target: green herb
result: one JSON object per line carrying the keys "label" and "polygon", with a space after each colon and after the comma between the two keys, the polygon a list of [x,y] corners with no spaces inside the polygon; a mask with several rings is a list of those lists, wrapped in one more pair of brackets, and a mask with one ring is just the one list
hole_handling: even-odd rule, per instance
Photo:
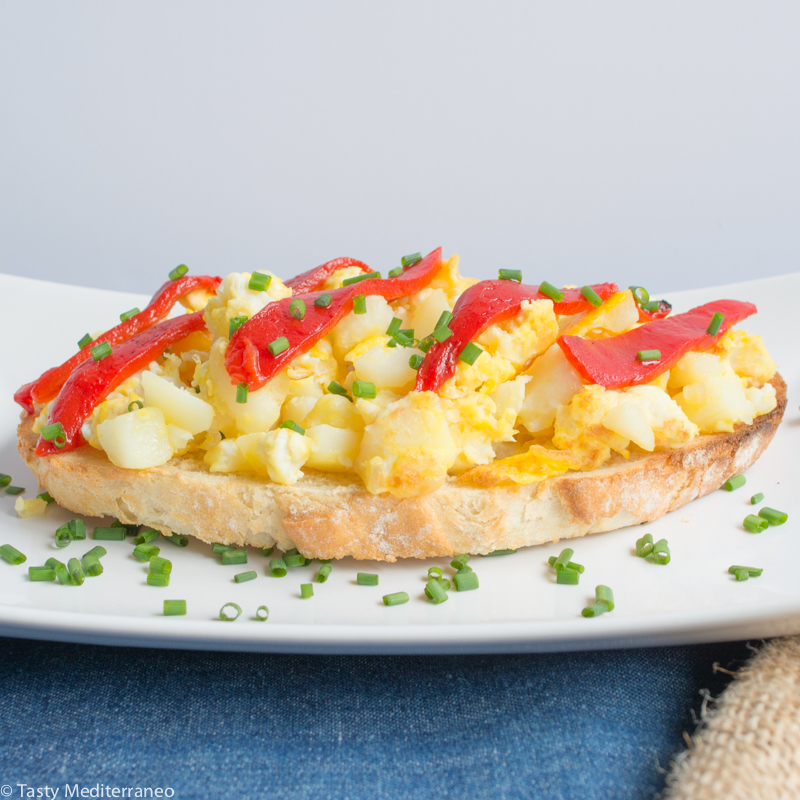
{"label": "green herb", "polygon": [[456,589],[458,592],[479,589],[479,583],[477,574],[473,572],[465,572],[459,571],[454,576],[453,581]]}
{"label": "green herb", "polygon": [[353,402],[351,398],[347,395],[347,390],[336,381],[332,381],[327,387],[328,392],[344,397]]}
{"label": "green herb", "polygon": [[[512,554],[517,553],[516,549],[500,549],[485,554],[484,553],[482,557],[498,556]],[[552,558],[555,560],[555,557]]]}
{"label": "green herb", "polygon": [[553,567],[557,572],[563,570],[569,562],[574,554],[573,550],[569,548],[564,548],[553,563]]}
{"label": "green herb", "polygon": [[462,350],[458,357],[459,360],[469,365],[473,365],[477,359],[483,352],[483,350],[473,342],[468,342]]}
{"label": "green herb", "polygon": [[78,346],[80,350],[84,349],[87,345],[91,343],[93,340],[90,334],[86,333],[78,342]]}
{"label": "green herb", "polygon": [[556,573],[556,580],[557,584],[576,585],[579,583],[579,572],[565,568]]}
{"label": "green herb", "polygon": [[315,579],[318,583],[322,583],[326,582],[331,573],[332,569],[329,564],[323,564],[319,569],[315,577]]}
{"label": "green herb", "polygon": [[123,541],[126,537],[127,532],[125,528],[116,526],[112,527],[94,527],[92,534],[92,539],[96,540],[115,541]]}
{"label": "green herb", "polygon": [[603,300],[599,296],[592,287],[587,285],[587,286],[582,287],[581,292],[582,296],[594,307],[599,307],[603,304]]}
{"label": "green herb", "polygon": [[229,321],[229,326],[228,339],[232,338],[236,331],[249,320],[249,317],[246,315],[233,316]]}
{"label": "green herb", "polygon": [[386,335],[393,336],[399,332],[401,328],[402,322],[401,318],[393,317],[386,331]]}
{"label": "green herb", "polygon": [[136,559],[144,562],[148,561],[155,556],[158,556],[160,552],[160,548],[154,545],[138,545],[133,549],[132,554]]}
{"label": "green herb", "polygon": [[412,369],[417,370],[419,369],[424,361],[424,357],[417,354],[415,354],[410,357],[409,361],[409,365]]}
{"label": "green herb", "polygon": [[444,310],[441,314],[434,328],[436,330],[442,327],[447,327],[453,318],[453,313],[449,310]]}
{"label": "green herb", "polygon": [[448,596],[447,593],[438,579],[434,578],[427,582],[424,590],[427,597],[435,604],[439,604],[448,600]]}
{"label": "green herb", "polygon": [[452,336],[453,334],[452,330],[449,327],[445,326],[436,329],[433,333],[432,336],[437,342],[442,343]]}
{"label": "green herb", "polygon": [[163,613],[165,616],[178,615],[186,615],[187,611],[187,605],[185,600],[164,600]]}
{"label": "green herb", "polygon": [[508,280],[518,282],[516,283],[521,283],[522,279],[522,270],[503,269],[499,269],[498,276],[500,280]]}
{"label": "green herb", "polygon": [[272,356],[276,356],[289,349],[289,344],[288,339],[284,336],[282,336],[277,338],[268,344],[267,348]]}
{"label": "green herb", "polygon": [[268,548],[260,548],[260,551],[263,555],[267,557],[271,556],[274,550],[274,545]]}
{"label": "green herb", "polygon": [[58,528],[55,533],[55,543],[57,547],[62,548],[68,546],[72,540],[72,532],[68,523]]}
{"label": "green herb", "polygon": [[358,283],[365,280],[376,279],[381,279],[381,272],[368,272],[345,279],[341,282],[343,287]]}
{"label": "green herb", "polygon": [[659,361],[661,358],[661,354],[660,350],[656,349],[650,350],[642,350],[637,352],[637,358],[640,362],[655,361]]}
{"label": "green herb", "polygon": [[357,380],[353,382],[352,389],[353,394],[355,397],[367,399],[374,399],[377,395],[377,390],[374,383],[366,381],[359,381]]}
{"label": "green herb", "polygon": [[224,552],[237,549],[232,545],[228,545],[220,543],[212,543],[212,552],[215,554],[220,554]]}
{"label": "green herb", "polygon": [[45,562],[45,566],[47,566],[54,570],[56,579],[58,580],[59,584],[64,585],[71,583],[71,578],[66,565],[56,559],[51,557]]}
{"label": "green herb", "polygon": [[325,308],[329,306],[332,301],[332,297],[329,293],[324,293],[315,298],[314,303],[315,306],[321,308]]}
{"label": "green herb", "polygon": [[748,571],[746,569],[736,570],[735,576],[737,581],[743,581],[748,580],[750,576]]}
{"label": "green herb", "polygon": [[52,441],[58,438],[65,438],[65,433],[62,425],[59,421],[42,427],[40,434],[45,441]]}
{"label": "green herb", "polygon": [[769,527],[769,521],[759,516],[749,515],[743,520],[743,525],[746,530],[753,533],[761,533]]}
{"label": "green herb", "polygon": [[85,577],[80,561],[76,558],[71,558],[68,562],[67,567],[73,583],[79,586],[84,583]]}
{"label": "green herb", "polygon": [[598,585],[596,588],[596,602],[605,605],[609,611],[613,611],[615,606],[613,592],[608,586],[602,585]]}
{"label": "green herb", "polygon": [[724,319],[724,315],[719,312],[715,312],[709,324],[707,329],[707,333],[712,336],[716,336],[718,332],[722,322]]}
{"label": "green herb", "polygon": [[273,276],[256,271],[251,274],[248,287],[251,291],[260,292],[266,291],[270,285]]}
{"label": "green herb", "polygon": [[312,597],[314,594],[313,588],[313,584],[309,583],[305,583],[300,585],[301,594],[301,598],[306,599]]}
{"label": "green herb", "polygon": [[653,549],[653,556],[656,563],[663,565],[669,564],[671,556],[667,540],[665,539],[661,539],[654,544]]}
{"label": "green herb", "polygon": [[587,617],[595,617],[605,613],[609,611],[608,607],[604,604],[600,603],[596,603],[586,607],[582,611],[582,616]]}
{"label": "green herb", "polygon": [[50,582],[56,580],[55,570],[46,566],[31,566],[28,571],[30,581],[46,581]]}
{"label": "green herb", "polygon": [[103,567],[100,561],[97,557],[87,553],[81,559],[85,574],[89,576],[97,576],[103,573]]}
{"label": "green herb", "polygon": [[788,520],[788,514],[784,512],[767,507],[763,507],[758,511],[758,516],[766,520],[771,525],[782,525]]}
{"label": "green herb", "polygon": [[764,494],[762,493],[757,493],[752,496],[750,500],[751,504],[755,505],[761,502],[764,498]]}
{"label": "green herb", "polygon": [[153,556],[149,562],[149,572],[152,574],[164,574],[168,575],[171,574],[173,567],[172,562],[159,556]]}
{"label": "green herb", "polygon": [[148,528],[146,528],[138,534],[133,540],[135,545],[149,544],[160,536],[160,532],[156,530]]}
{"label": "green herb", "polygon": [[85,540],[86,536],[85,527],[85,521],[80,519],[75,518],[68,522],[73,540]]}
{"label": "green herb", "polygon": [[392,606],[407,603],[409,600],[409,595],[405,592],[397,592],[383,596],[383,601],[386,606]]}
{"label": "green herb", "polygon": [[257,578],[257,573],[254,571],[248,571],[246,572],[239,573],[234,576],[234,582],[239,583],[248,582]]}
{"label": "green herb", "polygon": [[85,554],[90,555],[96,558],[101,558],[107,555],[107,550],[103,547],[98,545],[94,547]]}
{"label": "green herb", "polygon": [[642,307],[650,301],[650,296],[646,289],[640,286],[630,286],[629,288],[633,295],[636,302]]}
{"label": "green herb", "polygon": [[[585,571],[585,567],[583,565],[570,561],[568,561],[563,567],[563,569],[573,571],[578,573],[582,573]],[[552,566],[554,566],[557,560],[555,556],[550,556],[547,562]]]}
{"label": "green herb", "polygon": [[170,583],[170,575],[163,573],[149,573],[147,576],[146,581],[148,585],[160,587],[167,587]]}
{"label": "green herb", "polygon": [[269,572],[272,577],[284,577],[287,573],[287,566],[285,562],[282,558],[276,558],[269,561]]}
{"label": "green herb", "polygon": [[364,294],[358,295],[353,298],[353,312],[358,315],[362,315],[366,313],[366,298]]}
{"label": "green herb", "polygon": [[538,291],[555,302],[561,302],[564,298],[564,293],[548,282],[544,280],[539,286]]}
{"label": "green herb", "polygon": [[111,345],[107,341],[103,341],[91,348],[91,355],[95,362],[98,362],[112,353]]}
{"label": "green herb", "polygon": [[289,312],[294,319],[299,320],[303,320],[306,312],[306,304],[302,299],[296,298],[289,303]]}
{"label": "green herb", "polygon": [[135,408],[142,409],[144,406],[143,402],[139,400],[134,400],[129,403],[127,409],[128,407],[128,412],[132,412]]}
{"label": "green herb", "polygon": [[24,487],[10,486],[5,487],[5,493],[12,496],[17,496],[22,494],[26,491]]}
{"label": "green herb", "polygon": [[248,560],[247,551],[243,550],[227,550],[221,554],[221,561],[222,565],[233,565],[246,564]]}
{"label": "green herb", "polygon": [[290,420],[283,421],[285,422],[280,423],[279,428],[288,429],[297,433],[304,435],[306,430],[296,423]]}
{"label": "green herb", "polygon": [[421,252],[417,252],[412,254],[403,256],[401,260],[402,267],[409,267],[417,263],[422,260]]}
{"label": "green herb", "polygon": [[365,585],[376,586],[379,582],[379,578],[378,574],[365,573],[359,572],[357,575],[357,585]]}
{"label": "green herb", "polygon": [[763,569],[737,565],[733,565],[728,568],[728,573],[736,575],[735,574],[739,571],[743,570],[747,572],[749,577],[759,577],[763,573]]}
{"label": "green herb", "polygon": [[746,480],[745,476],[741,474],[738,474],[728,479],[723,485],[724,489],[729,492],[739,488],[745,484]]}
{"label": "green herb", "polygon": [[135,307],[127,311],[120,314],[120,321],[124,322],[142,312],[138,308]]}
{"label": "green herb", "polygon": [[258,621],[267,621],[269,617],[269,610],[267,606],[263,605],[258,607],[256,611],[255,619]]}
{"label": "green herb", "polygon": [[397,267],[389,271],[388,276],[390,278],[396,278],[403,274],[403,266]]}
{"label": "green herb", "polygon": [[188,268],[185,264],[181,264],[169,272],[168,277],[174,281],[183,276],[188,272]]}
{"label": "green herb", "polygon": [[443,572],[442,568],[437,566],[433,566],[428,569],[428,579],[435,578],[439,579],[443,577]]}
{"label": "green herb", "polygon": [[460,554],[455,557],[450,563],[451,567],[457,570],[464,568],[470,560],[470,554]]}

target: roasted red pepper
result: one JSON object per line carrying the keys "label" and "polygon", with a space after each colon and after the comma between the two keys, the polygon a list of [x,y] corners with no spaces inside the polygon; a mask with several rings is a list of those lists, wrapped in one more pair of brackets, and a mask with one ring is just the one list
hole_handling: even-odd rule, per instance
{"label": "roasted red pepper", "polygon": [[[441,343],[435,341],[427,353],[425,359],[418,372],[415,389],[419,391],[439,391],[444,383],[454,374],[458,357],[466,345],[492,324],[499,323],[516,316],[523,300],[551,299],[537,290],[538,286],[525,285],[506,280],[487,280],[469,287],[459,298],[453,310],[453,317],[448,326],[454,334]],[[590,310],[594,307],[583,297],[579,289],[565,289],[563,299],[553,305],[556,314],[570,315]],[[619,290],[616,284],[607,283],[591,286],[601,299],[606,300]]]}
{"label": "roasted red pepper", "polygon": [[[245,382],[251,390],[259,389],[294,358],[307,351],[333,328],[340,319],[352,310],[354,297],[358,295],[381,295],[389,300],[417,293],[432,281],[441,267],[441,248],[437,248],[422,260],[407,268],[400,277],[389,279],[367,279],[326,293],[320,292],[305,294],[299,297],[305,302],[306,311],[302,320],[295,319],[289,312],[289,305],[297,296],[270,303],[237,330],[229,343],[226,356],[226,367],[233,383]],[[288,339],[288,348],[273,356],[268,349],[268,345],[281,337]],[[313,301],[323,294],[331,295],[330,305],[318,308]]]}
{"label": "roasted red pepper", "polygon": [[[755,304],[734,300],[720,300],[697,307],[685,313],[653,321],[614,337],[596,340],[567,335],[560,338],[558,342],[568,360],[585,379],[607,388],[621,388],[650,382],[669,369],[688,351],[707,349],[731,327],[757,311]],[[707,329],[715,311],[723,314],[724,318],[716,335],[708,335]],[[656,361],[638,361],[637,353],[648,350],[660,350],[660,359]]]}
{"label": "roasted red pepper", "polygon": [[72,357],[59,366],[49,369],[36,380],[23,386],[15,393],[14,398],[29,414],[34,413],[33,402],[42,404],[54,399],[73,371],[91,356],[91,348],[100,342],[106,341],[113,347],[149,328],[167,315],[178,300],[199,289],[214,293],[221,282],[220,277],[202,276],[185,276],[173,281],[168,281],[158,290],[146,308],[138,314],[119,324],[88,344]]}
{"label": "roasted red pepper", "polygon": [[52,442],[40,438],[36,450],[38,456],[67,452],[81,445],[83,441],[80,431],[84,421],[98,404],[121,383],[159,357],[167,347],[194,332],[205,329],[203,311],[165,320],[114,347],[111,354],[96,362],[92,359],[85,361],[74,370],[62,388],[51,408],[48,417],[48,424],[61,423],[66,441],[63,447],[59,448]]}
{"label": "roasted red pepper", "polygon": [[369,273],[374,272],[368,265],[355,259],[345,257],[332,260],[315,268],[306,271],[286,281],[285,285],[292,289],[294,296],[316,291],[326,279],[337,270],[353,266],[361,268],[362,272]]}
{"label": "roasted red pepper", "polygon": [[665,300],[658,301],[658,308],[651,311],[645,310],[641,305],[637,303],[639,314],[639,318],[640,322],[647,322],[667,317],[672,312],[672,305]]}

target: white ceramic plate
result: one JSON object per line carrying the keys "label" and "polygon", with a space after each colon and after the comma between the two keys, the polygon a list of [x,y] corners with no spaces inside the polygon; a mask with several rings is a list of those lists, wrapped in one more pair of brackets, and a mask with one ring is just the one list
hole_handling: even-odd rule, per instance
{"label": "white ceramic plate", "polygon": [[[423,599],[424,578],[430,565],[448,566],[446,558],[391,564],[355,562],[349,559],[334,564],[329,581],[314,585],[314,598],[300,599],[300,584],[311,580],[317,567],[294,568],[282,580],[267,576],[265,557],[252,549],[247,567],[222,566],[207,546],[194,541],[184,550],[162,541],[162,553],[175,563],[171,586],[163,589],[145,585],[146,567],[131,557],[132,541],[106,543],[105,574],[87,579],[82,587],[29,582],[26,567],[81,554],[94,545],[90,538],[58,551],[52,532],[72,515],[52,505],[45,516],[21,521],[13,511],[14,499],[0,492],[0,543],[11,543],[29,557],[25,565],[15,567],[0,561],[0,634],[67,641],[205,649],[369,653],[542,651],[728,640],[800,633],[800,558],[798,470],[800,463],[800,425],[796,399],[800,378],[794,327],[800,273],[783,277],[671,295],[676,312],[721,297],[753,300],[761,312],[745,324],[749,330],[763,334],[789,386],[789,408],[774,443],[747,475],[747,486],[733,493],[717,491],[653,523],[574,540],[575,559],[587,567],[579,586],[556,585],[546,559],[562,550],[558,544],[529,548],[511,556],[472,559],[481,583],[479,591],[451,593],[449,601],[436,607]],[[4,348],[0,398],[0,472],[7,473],[33,497],[38,487],[14,449],[18,410],[11,397],[17,387],[73,353],[81,334],[113,326],[120,312],[147,302],[146,297],[59,285],[0,275],[0,293],[5,305],[0,323]],[[754,492],[764,492],[767,505],[789,512],[789,523],[754,536],[741,525]],[[661,567],[633,556],[634,541],[646,531],[669,540],[673,562]],[[579,615],[599,582],[613,587],[617,605],[613,612],[590,620]],[[733,563],[764,568],[762,577],[738,584],[725,570]],[[162,617],[163,599],[186,599],[189,611],[185,617]],[[244,609],[238,621],[229,624],[218,620],[220,607],[231,600]],[[380,597],[403,589],[412,597],[408,604],[385,608]],[[379,573],[379,587],[356,586],[357,570]],[[271,609],[268,623],[253,621],[254,610],[263,603]],[[254,568],[258,579],[235,585],[233,575]]]}

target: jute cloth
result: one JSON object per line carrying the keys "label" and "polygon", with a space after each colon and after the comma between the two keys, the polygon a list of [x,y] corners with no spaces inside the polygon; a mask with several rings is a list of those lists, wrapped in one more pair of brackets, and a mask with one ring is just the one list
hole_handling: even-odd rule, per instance
{"label": "jute cloth", "polygon": [[738,671],[731,683],[707,712],[697,732],[690,740],[691,746],[676,759],[664,796],[672,800],[746,800],[800,799],[800,636],[769,641],[762,647],[745,667]]}

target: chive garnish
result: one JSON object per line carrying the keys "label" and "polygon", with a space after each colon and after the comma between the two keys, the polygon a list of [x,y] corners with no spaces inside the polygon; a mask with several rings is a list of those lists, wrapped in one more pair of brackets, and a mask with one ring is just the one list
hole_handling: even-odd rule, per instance
{"label": "chive garnish", "polygon": [[301,598],[305,599],[313,597],[314,593],[313,588],[313,584],[309,583],[304,583],[300,585]]}
{"label": "chive garnish", "polygon": [[26,556],[11,545],[8,544],[0,546],[0,557],[1,557],[10,564],[15,565],[19,565],[23,563],[27,560]]}
{"label": "chive garnish", "polygon": [[431,335],[437,342],[442,343],[448,339],[453,333],[449,327],[445,326],[436,329]]}
{"label": "chive garnish", "polygon": [[139,308],[134,307],[128,311],[124,312],[120,315],[120,319],[122,322],[126,321],[134,316],[135,316],[141,312]]}
{"label": "chive garnish", "polygon": [[746,480],[745,476],[741,474],[737,474],[728,479],[723,485],[724,489],[729,492],[739,488],[745,484]]}
{"label": "chive garnish", "polygon": [[165,587],[169,586],[170,580],[170,574],[160,573],[149,573],[147,576],[146,581],[148,585],[160,587]]}
{"label": "chive garnish", "polygon": [[602,305],[603,301],[591,286],[586,286],[582,287],[581,292],[582,296],[594,307],[598,307]]}
{"label": "chive garnish", "polygon": [[651,534],[644,534],[646,535],[637,540],[636,545],[636,554],[638,557],[645,558],[650,555],[653,551],[654,542]]}
{"label": "chive garnish", "polygon": [[64,437],[65,435],[62,424],[59,421],[42,427],[40,434],[45,441],[51,441],[59,437]]}
{"label": "chive garnish", "polygon": [[158,556],[160,552],[160,548],[154,545],[144,544],[142,545],[138,545],[133,549],[132,554],[136,559],[145,562],[156,556]]}
{"label": "chive garnish", "polygon": [[327,293],[323,293],[317,297],[314,301],[314,306],[321,308],[325,308],[329,306],[332,300],[332,296]]}
{"label": "chive garnish", "polygon": [[91,576],[97,576],[103,573],[103,567],[100,561],[97,557],[88,553],[83,555],[81,561],[86,575]]}
{"label": "chive garnish", "polygon": [[443,577],[443,571],[441,567],[435,566],[428,569],[428,579],[435,578],[439,579]]}
{"label": "chive garnish", "polygon": [[103,341],[91,348],[91,355],[95,362],[97,362],[110,355],[112,351],[111,345],[107,341]]}
{"label": "chive garnish", "polygon": [[304,566],[306,562],[305,556],[297,552],[290,552],[288,553],[284,553],[283,560],[286,567]]}
{"label": "chive garnish", "polygon": [[420,368],[424,361],[424,357],[417,354],[415,354],[410,357],[409,361],[409,365],[412,369],[417,370]]}
{"label": "chive garnish", "polygon": [[363,273],[359,275],[353,276],[342,281],[342,287],[358,283],[365,280],[374,279],[381,279],[381,272],[372,272],[370,273]]}
{"label": "chive garnish", "polygon": [[234,581],[237,583],[247,582],[253,580],[257,578],[257,573],[253,570],[245,572],[239,573],[234,576]]}
{"label": "chive garnish", "polygon": [[470,560],[470,554],[460,554],[455,557],[450,563],[451,567],[457,570],[459,570],[467,566],[467,565]]}
{"label": "chive garnish", "polygon": [[743,570],[747,572],[749,577],[759,577],[763,573],[763,569],[737,565],[733,565],[728,568],[728,573],[735,575],[737,572]]}
{"label": "chive garnish", "polygon": [[749,572],[745,569],[740,569],[735,572],[735,576],[737,581],[743,581],[748,580],[750,576]]}
{"label": "chive garnish", "polygon": [[460,571],[455,574],[453,581],[457,592],[479,589],[479,583],[477,574],[471,571],[467,572]]}
{"label": "chive garnish", "polygon": [[25,487],[9,486],[5,488],[5,493],[12,496],[16,496],[20,495],[25,492]]}
{"label": "chive garnish", "polygon": [[649,303],[650,299],[648,291],[644,287],[638,286],[628,286],[638,304],[643,307]]}
{"label": "chive garnish", "polygon": [[386,331],[386,335],[393,336],[399,332],[401,328],[402,322],[401,318],[393,317]]}
{"label": "chive garnish", "polygon": [[650,350],[642,350],[637,352],[637,360],[642,362],[653,361],[659,361],[661,358],[661,354],[660,350],[656,349]]}
{"label": "chive garnish", "polygon": [[236,549],[236,547],[232,545],[228,545],[220,543],[212,543],[212,552],[216,554],[220,554],[227,551]]}
{"label": "chive garnish", "polygon": [[713,336],[717,335],[722,322],[724,319],[724,315],[719,312],[715,312],[708,326],[707,331],[708,334]]}
{"label": "chive garnish", "polygon": [[55,570],[46,566],[30,566],[28,572],[30,581],[46,581],[50,582],[55,581]]}
{"label": "chive garnish", "polygon": [[433,344],[433,340],[432,335],[421,340],[417,346],[423,353],[427,353]]}
{"label": "chive garnish", "polygon": [[365,295],[358,295],[353,298],[353,312],[358,315],[366,314],[366,299]]}
{"label": "chive garnish", "polygon": [[556,573],[556,580],[557,584],[578,585],[579,581],[579,572],[566,568],[564,568]]}
{"label": "chive garnish", "polygon": [[153,556],[149,562],[149,572],[152,574],[163,574],[167,575],[171,574],[173,567],[172,562],[159,556]]}
{"label": "chive garnish", "polygon": [[236,398],[236,402],[239,404],[246,404],[248,399],[249,387],[247,383],[243,382],[239,382],[237,385]]}
{"label": "chive garnish", "polygon": [[144,528],[133,540],[135,545],[149,544],[160,536],[160,532],[156,530],[148,528]]}
{"label": "chive garnish", "polygon": [[112,527],[94,527],[92,534],[92,539],[98,540],[115,541],[122,541],[126,538],[127,530],[123,527],[114,526]]}
{"label": "chive garnish", "polygon": [[327,387],[328,392],[341,396],[346,397],[352,401],[349,397],[345,388],[336,381],[332,381]]}
{"label": "chive garnish", "polygon": [[405,592],[397,592],[383,596],[383,601],[386,606],[392,606],[407,603],[409,600],[409,595]]}
{"label": "chive garnish", "polygon": [[302,435],[306,434],[305,433],[305,429],[296,423],[290,420],[283,421],[285,422],[280,423],[279,428],[283,428],[291,430]]}
{"label": "chive garnish", "polygon": [[8,475],[0,473],[0,488],[8,486],[11,482],[12,478]]}
{"label": "chive garnish", "polygon": [[613,611],[615,606],[613,592],[608,586],[602,585],[598,585],[596,588],[596,602],[605,605],[609,611]]}
{"label": "chive garnish", "polygon": [[85,540],[86,536],[85,527],[85,521],[80,519],[74,518],[67,523],[70,528],[72,540]]}
{"label": "chive garnish", "polygon": [[[516,553],[518,551],[515,549],[500,549],[485,554],[484,553],[482,557],[498,556],[512,554]],[[555,560],[555,557],[552,558]]]}
{"label": "chive garnish", "polygon": [[560,571],[564,569],[571,559],[574,554],[573,550],[569,548],[565,548],[555,560],[552,565],[556,571]]}
{"label": "chive garnish", "polygon": [[477,359],[484,351],[473,342],[468,342],[462,350],[458,357],[459,360],[469,365],[473,365]]}
{"label": "chive garnish", "polygon": [[248,283],[248,288],[252,291],[261,292],[267,290],[272,280],[272,276],[256,271],[251,274],[251,277]]}
{"label": "chive garnish", "polygon": [[593,617],[598,616],[609,611],[609,608],[605,604],[601,603],[596,603],[584,608],[581,613],[585,617]]}
{"label": "chive garnish", "polygon": [[377,395],[377,390],[374,383],[366,381],[359,381],[357,380],[353,382],[352,388],[353,396],[366,399],[374,399]]}
{"label": "chive garnish", "polygon": [[181,264],[169,272],[168,277],[174,281],[188,273],[188,267],[184,264]]}
{"label": "chive garnish", "polygon": [[472,572],[473,570],[471,566],[467,565],[466,565],[462,567],[458,569],[457,570],[455,574]]}
{"label": "chive garnish", "polygon": [[358,585],[365,585],[376,586],[379,582],[379,578],[378,574],[364,573],[359,572],[357,575],[356,581]]}
{"label": "chive garnish", "polygon": [[56,559],[51,557],[45,563],[44,565],[54,569],[56,578],[61,585],[65,585],[71,582],[71,578],[66,565]]}
{"label": "chive garnish", "polygon": [[403,266],[394,268],[388,272],[388,278],[396,278],[403,274]]}
{"label": "chive garnish", "polygon": [[[570,561],[569,560],[563,568],[569,570],[579,573],[583,573],[585,571],[585,567],[583,565]],[[557,559],[555,556],[550,556],[547,562],[553,567]],[[495,555],[493,553],[487,555]],[[509,552],[515,552],[514,550]]]}
{"label": "chive garnish", "polygon": [[417,252],[412,254],[403,256],[401,260],[402,267],[408,267],[413,265],[422,260],[421,252]]}
{"label": "chive garnish", "polygon": [[269,561],[269,572],[272,577],[284,577],[287,573],[287,568],[286,564],[282,558],[276,558]]}
{"label": "chive garnish", "polygon": [[57,547],[62,548],[68,546],[72,540],[72,533],[69,524],[65,524],[58,528],[55,533],[55,542]]}
{"label": "chive garnish", "polygon": [[84,583],[85,577],[80,561],[76,558],[71,558],[68,562],[67,567],[73,583],[79,586]]}
{"label": "chive garnish", "polygon": [[258,621],[267,621],[269,616],[269,610],[267,606],[261,604],[256,611],[255,618]]}
{"label": "chive garnish", "polygon": [[434,578],[427,582],[424,590],[427,597],[435,604],[439,604],[448,600],[449,599],[447,593],[438,579]]}
{"label": "chive garnish", "polygon": [[229,321],[229,330],[228,339],[232,338],[235,332],[250,319],[247,315],[240,315],[232,317]]}
{"label": "chive garnish", "polygon": [[103,547],[98,545],[94,547],[85,554],[90,555],[98,559],[103,557],[107,554],[107,550]]}
{"label": "chive garnish", "polygon": [[750,502],[753,506],[763,501],[764,497],[764,493],[757,493],[751,496]]}
{"label": "chive garnish", "polygon": [[441,314],[434,328],[436,330],[442,327],[447,327],[453,318],[453,313],[448,310],[444,310]]}
{"label": "chive garnish", "polygon": [[323,564],[319,569],[315,577],[315,579],[318,583],[322,583],[326,582],[332,570],[330,564]]}
{"label": "chive garnish", "polygon": [[654,544],[653,549],[653,554],[655,562],[662,565],[668,564],[671,560],[671,556],[667,540],[665,539],[661,539]]}
{"label": "chive garnish", "polygon": [[555,302],[559,302],[563,300],[564,296],[564,293],[553,285],[546,281],[542,281],[539,287],[538,291],[546,296]]}
{"label": "chive garnish", "polygon": [[243,550],[226,550],[221,555],[221,561],[222,565],[231,565],[246,564],[248,560],[247,551]]}
{"label": "chive garnish", "polygon": [[283,336],[277,338],[268,344],[267,348],[272,356],[276,356],[289,348],[289,343],[287,338]]}
{"label": "chive garnish", "polygon": [[163,606],[163,613],[165,616],[178,615],[186,615],[187,611],[187,605],[185,600],[165,600]]}
{"label": "chive garnish", "polygon": [[128,404],[128,412],[132,412],[135,408],[142,409],[144,406],[143,402],[139,400],[135,400]]}
{"label": "chive garnish", "polygon": [[188,537],[178,534],[173,532],[170,536],[163,536],[164,540],[176,546],[181,547],[187,547],[189,542]]}
{"label": "chive garnish", "polygon": [[294,319],[299,320],[303,320],[306,312],[306,304],[302,299],[296,298],[289,303],[289,312]]}
{"label": "chive garnish", "polygon": [[768,507],[763,507],[758,511],[758,516],[766,520],[771,525],[782,525],[787,521],[788,517],[787,513]]}
{"label": "chive garnish", "polygon": [[81,350],[85,348],[93,340],[90,334],[86,333],[78,342],[79,349]]}
{"label": "chive garnish", "polygon": [[521,284],[522,278],[522,271],[520,270],[504,269],[500,268],[498,274],[499,280],[508,280],[517,282]]}
{"label": "chive garnish", "polygon": [[759,516],[753,515],[748,515],[743,521],[743,527],[748,531],[754,533],[761,533],[769,527],[769,521]]}

